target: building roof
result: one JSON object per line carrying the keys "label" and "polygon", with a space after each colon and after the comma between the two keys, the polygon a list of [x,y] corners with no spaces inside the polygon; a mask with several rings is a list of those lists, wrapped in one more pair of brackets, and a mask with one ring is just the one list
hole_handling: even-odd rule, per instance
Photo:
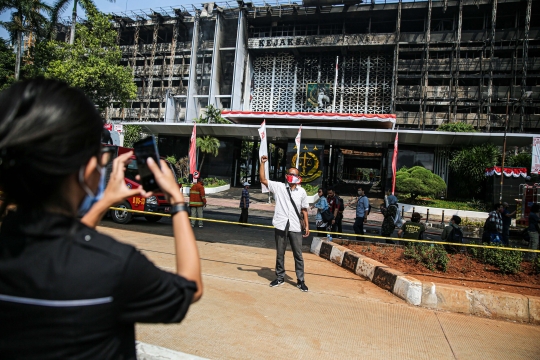
{"label": "building roof", "polygon": [[[385,129],[374,129],[346,128],[322,126],[302,126],[302,140],[323,141],[328,145],[347,145],[381,147],[385,147],[394,141],[397,130]],[[406,145],[433,146],[453,146],[476,145],[486,143],[502,146],[504,139],[504,133],[461,133],[420,130],[400,130],[399,135],[399,143]],[[251,140],[259,138],[258,129],[261,125],[237,124],[197,124],[197,136],[229,137]],[[170,123],[130,122],[126,124],[143,126],[143,130],[153,134],[187,136],[192,135],[193,123]],[[267,132],[270,142],[284,141],[294,139],[298,132],[298,126],[276,125],[267,125]],[[532,144],[532,138],[539,135],[519,133],[508,133],[507,138],[507,146],[524,146]]]}

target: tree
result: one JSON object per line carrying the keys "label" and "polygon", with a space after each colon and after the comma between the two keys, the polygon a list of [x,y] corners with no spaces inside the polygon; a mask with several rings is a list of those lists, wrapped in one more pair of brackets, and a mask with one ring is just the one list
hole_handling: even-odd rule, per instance
{"label": "tree", "polygon": [[213,123],[220,124],[227,124],[231,123],[230,121],[226,119],[221,116],[221,110],[216,108],[212,105],[208,105],[205,109],[204,113],[206,114],[203,117],[202,113],[199,118],[198,118],[193,122],[198,123],[202,123],[209,124]]}
{"label": "tree", "polygon": [[481,193],[485,177],[485,169],[496,165],[500,157],[500,151],[496,146],[490,143],[484,143],[484,144],[466,147],[452,152],[450,158],[449,164],[450,168],[453,172],[453,179],[455,179],[457,187],[462,197],[471,197],[476,196]]}
{"label": "tree", "polygon": [[124,146],[129,148],[133,147],[133,144],[138,141],[142,138],[142,130],[141,126],[135,125],[125,125],[123,126],[124,134],[124,143],[123,141]]}
{"label": "tree", "polygon": [[527,168],[528,172],[530,173],[532,162],[532,154],[529,152],[525,152],[515,155],[513,154],[509,156],[505,159],[505,168],[506,166],[513,167],[520,167]]}
{"label": "tree", "polygon": [[411,194],[411,199],[413,200],[420,196],[435,196],[446,190],[446,184],[442,178],[421,166],[416,166],[408,169],[404,167],[396,172],[396,190],[401,193],[407,193]]}
{"label": "tree", "polygon": [[[72,45],[74,44],[76,28],[77,20],[77,5],[80,5],[87,14],[90,12],[95,11],[97,8],[95,4],[92,0],[73,0],[72,21],[71,23],[70,38],[69,44]],[[71,0],[57,0],[52,9],[51,22],[55,25],[57,24],[59,16],[66,10]],[[115,0],[107,0],[110,2],[115,2]]]}
{"label": "tree", "polygon": [[51,12],[50,6],[38,0],[0,0],[0,13],[7,11],[11,11],[10,21],[0,21],[0,26],[4,28],[9,32],[12,43],[16,46],[15,57],[15,64],[14,73],[15,81],[19,79],[22,58],[23,36],[25,33],[29,36],[42,37],[47,30],[50,29],[48,20],[45,15]]}
{"label": "tree", "polygon": [[457,122],[459,123],[449,123],[443,124],[437,129],[438,131],[453,132],[477,132],[473,125],[461,122]]}
{"label": "tree", "polygon": [[121,55],[120,49],[116,44],[116,32],[112,27],[109,17],[91,8],[87,8],[88,21],[83,24],[77,24],[78,34],[73,45],[62,42],[50,41],[48,46],[52,54],[52,59],[45,72],[45,77],[63,80],[73,87],[79,88],[85,92],[102,111],[115,101],[124,104],[128,100],[136,97],[136,86],[133,81],[131,70],[120,65]]}
{"label": "tree", "polygon": [[4,89],[11,84],[14,80],[15,58],[15,54],[10,46],[9,47],[6,40],[0,39],[0,90]]}
{"label": "tree", "polygon": [[199,165],[199,171],[201,170],[205,159],[206,154],[212,154],[213,156],[217,156],[219,150],[220,142],[217,138],[206,136],[207,137],[197,138],[196,145],[200,150],[203,154],[202,160]]}

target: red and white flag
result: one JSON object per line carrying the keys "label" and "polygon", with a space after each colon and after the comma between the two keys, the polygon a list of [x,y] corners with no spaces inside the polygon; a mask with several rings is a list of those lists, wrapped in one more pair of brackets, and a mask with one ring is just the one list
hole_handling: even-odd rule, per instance
{"label": "red and white flag", "polygon": [[299,169],[300,149],[301,145],[301,134],[302,124],[299,129],[298,133],[295,139],[295,143],[297,148],[297,152],[296,163],[295,167],[298,169]]}
{"label": "red and white flag", "polygon": [[397,164],[398,152],[398,132],[396,132],[396,135],[394,145],[394,149],[392,163],[392,194],[393,196],[395,191],[396,173]]}
{"label": "red and white flag", "polygon": [[[260,127],[258,130],[260,136],[259,159],[259,163],[262,156],[268,156],[267,134],[266,129],[265,122],[264,120]],[[265,174],[266,179],[269,179],[269,163],[267,160],[264,164],[264,168]],[[266,193],[270,191],[269,190],[264,184],[261,184],[261,187],[262,193]]]}
{"label": "red and white flag", "polygon": [[196,170],[196,124],[194,124],[190,142],[189,156],[190,172],[193,175]]}

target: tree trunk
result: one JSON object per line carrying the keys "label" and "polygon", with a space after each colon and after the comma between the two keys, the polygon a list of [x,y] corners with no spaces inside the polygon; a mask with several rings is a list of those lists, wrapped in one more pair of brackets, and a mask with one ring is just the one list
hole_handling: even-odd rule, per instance
{"label": "tree trunk", "polygon": [[22,31],[17,31],[16,48],[16,57],[15,70],[14,77],[15,75],[15,80],[19,80],[20,69],[22,60]]}
{"label": "tree trunk", "polygon": [[72,45],[74,44],[75,34],[75,30],[77,18],[77,0],[75,0],[72,14],[72,21],[70,35],[70,40],[69,44]]}
{"label": "tree trunk", "polygon": [[201,161],[199,165],[199,173],[200,175],[202,170],[202,166],[203,164],[205,159],[206,153],[203,152],[202,160]]}

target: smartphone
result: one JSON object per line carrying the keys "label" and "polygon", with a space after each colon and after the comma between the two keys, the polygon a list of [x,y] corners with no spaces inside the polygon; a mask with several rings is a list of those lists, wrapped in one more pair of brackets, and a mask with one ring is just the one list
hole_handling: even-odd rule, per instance
{"label": "smartphone", "polygon": [[135,143],[133,146],[138,168],[138,171],[140,176],[143,189],[148,192],[157,190],[160,188],[156,182],[153,174],[147,165],[146,161],[150,156],[160,167],[160,159],[156,141],[155,137],[152,135]]}

